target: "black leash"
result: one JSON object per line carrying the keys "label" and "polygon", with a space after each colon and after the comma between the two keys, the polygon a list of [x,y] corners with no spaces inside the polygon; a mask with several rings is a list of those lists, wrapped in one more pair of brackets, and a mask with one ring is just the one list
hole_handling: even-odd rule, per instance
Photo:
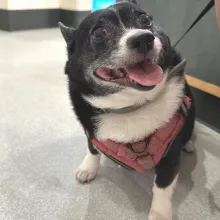
{"label": "black leash", "polygon": [[187,34],[201,19],[204,15],[206,15],[209,10],[215,5],[215,1],[214,0],[210,0],[210,1],[207,5],[195,20],[191,25],[181,37],[174,45],[173,47],[176,47],[180,42]]}

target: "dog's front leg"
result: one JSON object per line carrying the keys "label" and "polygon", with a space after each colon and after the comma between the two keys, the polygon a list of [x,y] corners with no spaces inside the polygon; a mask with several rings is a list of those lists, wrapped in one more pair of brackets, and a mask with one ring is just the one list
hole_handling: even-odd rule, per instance
{"label": "dog's front leg", "polygon": [[98,169],[100,165],[100,159],[101,155],[99,153],[96,149],[94,149],[93,145],[89,139],[88,140],[88,148],[87,153],[78,169],[76,173],[76,179],[81,183],[87,183],[91,181],[96,177]]}
{"label": "dog's front leg", "polygon": [[179,156],[170,154],[165,157],[159,164],[156,168],[156,175],[155,180],[152,191],[153,191],[153,196],[152,200],[151,207],[148,217],[148,220],[172,220],[172,197],[177,181],[179,173]]}

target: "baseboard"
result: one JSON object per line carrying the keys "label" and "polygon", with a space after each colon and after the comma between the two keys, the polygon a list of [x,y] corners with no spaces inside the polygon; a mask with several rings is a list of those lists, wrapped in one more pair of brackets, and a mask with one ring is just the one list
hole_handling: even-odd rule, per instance
{"label": "baseboard", "polygon": [[0,29],[3,30],[7,31],[28,30],[42,28],[48,28],[57,27],[57,23],[61,20],[64,24],[76,27],[82,20],[84,18],[91,12],[89,11],[73,11],[61,9],[48,9],[26,10],[8,10],[0,9]]}
{"label": "baseboard", "polygon": [[30,29],[45,28],[56,27],[58,21],[60,17],[60,10],[58,9],[41,9],[37,10],[0,10],[0,18],[3,17],[3,19],[0,19],[0,28],[7,31],[27,30]]}
{"label": "baseboard", "polygon": [[0,30],[6,30],[7,32],[9,25],[9,20],[8,15],[9,15],[7,10],[0,9]]}
{"label": "baseboard", "polygon": [[62,21],[65,25],[75,27],[77,27],[80,22],[88,15],[92,12],[90,11],[75,11],[60,9],[60,21]]}
{"label": "baseboard", "polygon": [[195,88],[191,87],[195,100],[196,112],[196,116],[199,120],[213,129],[219,132],[220,130],[220,100],[218,97],[214,96]]}

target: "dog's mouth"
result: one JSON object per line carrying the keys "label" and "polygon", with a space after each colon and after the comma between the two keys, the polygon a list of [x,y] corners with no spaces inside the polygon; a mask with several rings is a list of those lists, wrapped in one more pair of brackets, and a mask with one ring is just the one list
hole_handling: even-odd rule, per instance
{"label": "dog's mouth", "polygon": [[95,70],[95,72],[96,76],[97,76],[103,80],[110,82],[118,83],[118,84],[126,86],[130,86],[131,84],[135,84],[144,87],[153,87],[160,83],[163,79],[165,74],[164,73],[161,67],[157,64],[151,59],[146,59],[142,61],[137,63],[138,64],[128,66],[123,68],[115,68],[100,67]]}

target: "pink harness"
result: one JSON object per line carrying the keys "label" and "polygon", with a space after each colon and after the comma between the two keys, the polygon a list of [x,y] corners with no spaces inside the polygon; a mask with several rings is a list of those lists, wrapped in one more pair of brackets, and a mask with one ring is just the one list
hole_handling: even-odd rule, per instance
{"label": "pink harness", "polygon": [[[170,120],[169,122],[149,136],[143,140],[133,143],[123,144],[125,143],[118,143],[111,140],[100,141],[93,137],[91,140],[94,146],[103,153],[110,158],[121,165],[131,169],[134,169],[140,172],[150,169],[157,165],[160,160],[161,160],[168,150],[170,146],[170,144],[175,138],[178,134],[182,127],[184,123],[184,119],[183,106]],[[185,96],[184,98],[184,102],[186,109],[186,111],[191,107],[191,101],[189,97]]]}

